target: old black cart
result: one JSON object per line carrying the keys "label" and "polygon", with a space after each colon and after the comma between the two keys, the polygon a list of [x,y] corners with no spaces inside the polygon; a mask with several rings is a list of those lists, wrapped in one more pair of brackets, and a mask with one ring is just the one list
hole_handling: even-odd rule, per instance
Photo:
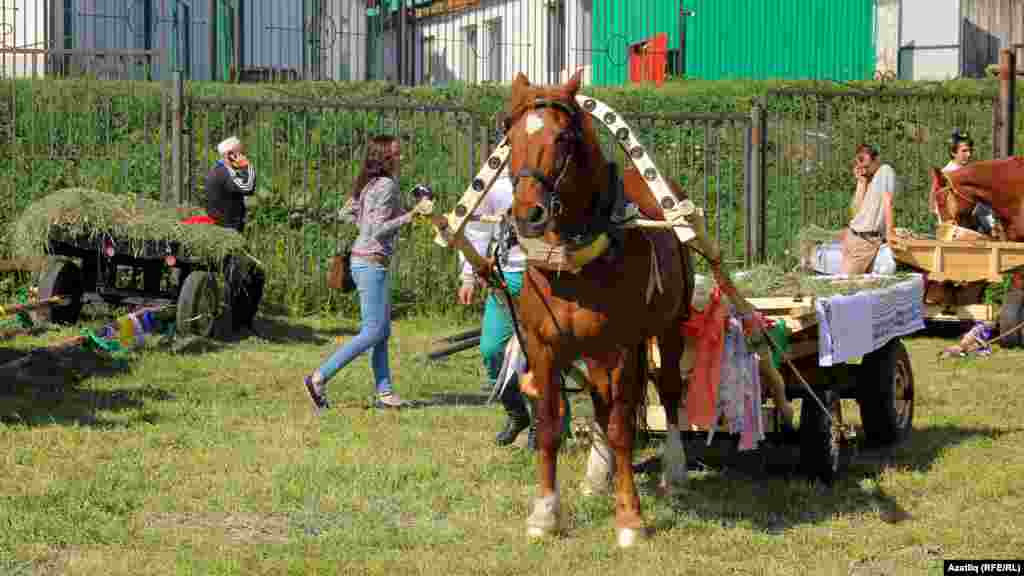
{"label": "old black cart", "polygon": [[[83,304],[90,301],[102,301],[111,305],[134,304],[144,305],[175,304],[177,333],[212,337],[217,326],[236,326],[249,320],[255,315],[259,304],[259,295],[252,296],[234,289],[230,298],[223,297],[225,285],[233,266],[252,265],[244,259],[230,256],[220,261],[203,260],[194,256],[182,242],[161,240],[127,241],[108,234],[73,235],[58,227],[52,227],[49,241],[49,260],[39,280],[39,299],[60,296],[67,298],[64,304],[42,310],[40,319],[57,323],[72,324],[78,321]],[[238,315],[233,323],[226,317],[227,313]]]}

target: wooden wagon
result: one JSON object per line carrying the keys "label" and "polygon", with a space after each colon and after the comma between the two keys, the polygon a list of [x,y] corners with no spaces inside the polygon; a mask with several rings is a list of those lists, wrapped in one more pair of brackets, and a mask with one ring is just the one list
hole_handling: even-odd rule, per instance
{"label": "wooden wagon", "polygon": [[[782,430],[772,403],[768,399],[762,407],[766,441],[771,445],[799,445],[801,470],[809,476],[830,482],[842,474],[854,446],[857,431],[843,420],[841,399],[855,399],[859,405],[863,436],[861,445],[878,447],[902,441],[910,434],[914,409],[914,380],[910,358],[901,338],[923,326],[920,304],[915,307],[908,297],[897,314],[918,315],[917,322],[906,323],[911,327],[875,343],[861,357],[833,359],[838,361],[822,362],[822,340],[815,296],[795,297],[746,298],[766,318],[785,324],[790,341],[779,370],[785,382],[787,400],[800,399],[800,416],[796,430]],[[647,409],[647,425],[651,431],[664,432],[666,427],[663,407],[650,404]],[[687,425],[684,395],[680,427],[689,436],[706,436],[708,431]],[[801,376],[828,410],[827,416],[801,381]],[[915,298],[923,292],[923,277],[912,275],[918,286]],[[660,368],[655,345],[651,359],[652,371]],[[886,289],[877,289],[871,292],[886,293]]]}
{"label": "wooden wagon", "polygon": [[[41,299],[63,297],[63,303],[42,310],[41,320],[69,324],[75,324],[85,301],[100,301],[115,305],[127,304],[172,304],[177,306],[177,320],[180,332],[204,336],[212,336],[217,320],[224,315],[222,291],[217,281],[226,275],[227,265],[192,257],[186,245],[178,241],[146,240],[141,250],[135,249],[128,241],[116,238],[111,234],[96,236],[69,234],[59,227],[54,227],[50,236],[48,260],[39,280],[39,295]],[[232,304],[238,313],[250,317],[256,313],[258,302],[239,296]],[[176,274],[165,274],[176,269]]]}
{"label": "wooden wagon", "polygon": [[[1008,292],[1001,307],[984,301],[985,290],[992,283],[1001,283],[1007,275],[1020,275],[1024,268],[1024,243],[997,241],[970,230],[942,223],[937,229],[937,239],[903,238],[891,245],[896,260],[926,274],[925,317],[931,321],[970,321],[997,322],[1004,331],[1024,320],[1024,295],[1019,284]],[[1002,342],[1005,346],[1019,345],[1021,339],[1012,336]]]}

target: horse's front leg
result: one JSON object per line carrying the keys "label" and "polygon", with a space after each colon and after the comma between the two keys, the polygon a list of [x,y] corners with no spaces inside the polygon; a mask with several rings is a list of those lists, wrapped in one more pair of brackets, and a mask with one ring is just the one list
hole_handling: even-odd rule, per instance
{"label": "horse's front leg", "polygon": [[535,404],[536,408],[535,420],[539,458],[538,465],[540,488],[540,497],[534,501],[533,509],[527,520],[527,532],[530,537],[538,537],[562,531],[561,507],[556,475],[557,463],[557,454],[560,444],[560,427],[559,408],[560,398],[559,381],[555,376],[556,365],[553,351],[549,346],[538,342],[538,337],[527,338],[530,368],[539,396]]}
{"label": "horse's front leg", "polygon": [[639,500],[633,476],[632,457],[635,429],[636,408],[641,386],[647,385],[639,379],[638,356],[635,349],[629,349],[621,353],[616,366],[610,370],[611,407],[607,434],[609,443],[615,453],[615,477],[616,523],[617,540],[620,547],[630,547],[645,535]]}

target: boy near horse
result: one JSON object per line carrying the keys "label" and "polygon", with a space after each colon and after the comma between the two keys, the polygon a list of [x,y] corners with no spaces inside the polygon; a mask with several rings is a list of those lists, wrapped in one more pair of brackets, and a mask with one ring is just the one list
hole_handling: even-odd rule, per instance
{"label": "boy near horse", "polygon": [[[467,224],[464,232],[467,239],[480,254],[487,254],[492,241],[496,241],[495,257],[500,259],[501,275],[513,298],[517,298],[520,292],[526,263],[526,257],[521,247],[514,241],[514,235],[507,227],[489,222],[474,221]],[[487,296],[481,330],[480,349],[490,386],[501,385],[497,381],[504,360],[506,346],[514,334],[513,321],[507,304],[493,291]],[[513,376],[499,397],[508,416],[506,425],[496,436],[495,441],[500,447],[513,443],[522,431],[529,428],[528,448],[532,450],[536,444],[536,427],[532,424],[527,405],[520,391],[517,376]],[[498,216],[507,212],[513,201],[513,186],[506,169],[493,184],[488,194],[476,211],[477,216]],[[458,292],[459,302],[464,305],[471,305],[477,287],[481,282],[469,261],[459,252],[462,284]]]}
{"label": "boy near horse", "polygon": [[[950,153],[951,159],[942,170],[943,173],[950,173],[965,167],[970,163],[973,153],[974,142],[967,133],[954,130],[950,143]],[[974,208],[970,218],[965,223],[970,224],[967,227],[983,234],[990,235],[999,230],[1000,225],[990,206],[983,202],[979,202]],[[941,223],[941,216],[932,196],[931,207]]]}
{"label": "boy near horse", "polygon": [[848,275],[866,273],[871,270],[875,258],[882,245],[889,239],[895,237],[894,232],[893,198],[897,190],[897,180],[895,171],[890,165],[881,163],[878,150],[871,145],[863,144],[857,148],[853,170],[857,185],[853,200],[853,216],[842,236],[842,255],[841,272]]}

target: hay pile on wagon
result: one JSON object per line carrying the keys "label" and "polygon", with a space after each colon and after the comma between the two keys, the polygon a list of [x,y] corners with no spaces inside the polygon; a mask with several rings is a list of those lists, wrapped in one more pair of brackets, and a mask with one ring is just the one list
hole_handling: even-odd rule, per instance
{"label": "hay pile on wagon", "polygon": [[18,257],[31,257],[48,253],[50,239],[54,235],[97,241],[107,235],[128,246],[133,256],[142,256],[147,242],[162,241],[179,243],[182,252],[178,255],[206,261],[220,261],[224,256],[244,254],[245,238],[235,230],[212,225],[194,224],[181,224],[182,219],[205,212],[199,208],[191,207],[179,208],[166,206],[156,201],[132,195],[117,195],[84,188],[68,188],[53,192],[28,206],[20,215],[8,232],[7,239],[12,252]]}
{"label": "hay pile on wagon", "polygon": [[898,273],[886,276],[857,276],[845,278],[818,275],[811,272],[797,270],[789,271],[775,265],[760,265],[749,270],[733,274],[733,283],[742,295],[749,297],[778,297],[850,295],[862,291],[886,288],[909,279],[910,275],[906,273]]}

